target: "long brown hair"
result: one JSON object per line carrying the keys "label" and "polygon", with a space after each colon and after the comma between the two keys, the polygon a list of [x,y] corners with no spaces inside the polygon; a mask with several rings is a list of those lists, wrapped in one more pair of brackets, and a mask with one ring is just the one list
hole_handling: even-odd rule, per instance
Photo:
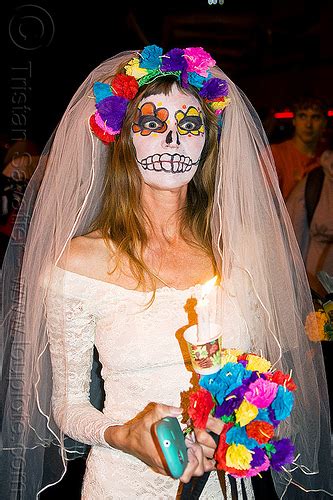
{"label": "long brown hair", "polygon": [[[203,110],[206,135],[206,139],[199,165],[195,175],[188,185],[186,206],[182,209],[180,216],[182,236],[191,244],[198,246],[207,252],[214,263],[211,240],[210,222],[214,192],[217,157],[217,123],[216,116],[198,94],[197,90],[191,86],[184,90],[174,76],[166,76],[157,79],[153,82],[142,87],[129,105],[120,135],[110,147],[109,159],[103,189],[102,210],[92,225],[91,230],[99,230],[106,243],[116,258],[116,268],[120,266],[121,258],[127,258],[132,274],[138,282],[138,286],[145,285],[147,276],[155,289],[155,278],[146,265],[143,258],[143,254],[148,242],[147,229],[150,225],[150,221],[141,204],[141,192],[142,178],[135,159],[135,152],[131,137],[131,129],[139,103],[144,97],[162,93],[168,96],[172,86],[176,83],[180,91],[194,96],[199,102]],[[191,235],[190,240],[184,233]]]}

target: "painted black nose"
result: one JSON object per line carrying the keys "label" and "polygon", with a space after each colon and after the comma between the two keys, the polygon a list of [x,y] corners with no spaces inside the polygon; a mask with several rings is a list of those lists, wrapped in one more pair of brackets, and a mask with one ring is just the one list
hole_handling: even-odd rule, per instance
{"label": "painted black nose", "polygon": [[[170,130],[167,135],[166,138],[166,144],[170,145],[173,141],[172,135],[172,131]],[[177,145],[181,145],[180,144],[178,133],[176,133],[176,141]]]}

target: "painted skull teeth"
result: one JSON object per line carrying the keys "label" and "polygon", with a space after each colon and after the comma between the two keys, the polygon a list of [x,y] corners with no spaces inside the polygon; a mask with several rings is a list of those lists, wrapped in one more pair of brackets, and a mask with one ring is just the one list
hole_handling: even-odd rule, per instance
{"label": "painted skull teeth", "polygon": [[171,155],[167,153],[161,154],[155,154],[144,159],[140,163],[143,169],[153,171],[162,171],[174,173],[183,173],[191,170],[192,166],[197,164],[199,162],[193,163],[190,157],[182,155],[176,154]]}

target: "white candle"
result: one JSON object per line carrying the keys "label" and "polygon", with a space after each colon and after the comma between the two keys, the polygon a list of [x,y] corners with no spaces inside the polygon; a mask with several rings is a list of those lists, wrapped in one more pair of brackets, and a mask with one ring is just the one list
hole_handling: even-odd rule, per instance
{"label": "white candle", "polygon": [[202,342],[206,342],[210,337],[210,322],[209,305],[209,301],[208,296],[212,289],[216,281],[217,277],[217,275],[203,285],[198,287],[197,302],[195,307],[197,314],[198,321],[197,336],[198,343]]}

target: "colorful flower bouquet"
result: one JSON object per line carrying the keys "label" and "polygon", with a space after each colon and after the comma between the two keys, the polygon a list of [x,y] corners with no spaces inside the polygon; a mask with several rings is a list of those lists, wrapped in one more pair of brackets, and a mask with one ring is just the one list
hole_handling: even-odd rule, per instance
{"label": "colorful flower bouquet", "polygon": [[311,341],[333,341],[333,277],[324,271],[320,271],[317,276],[323,287],[326,290],[327,294],[323,297],[317,294],[314,300],[315,311],[310,313],[309,314],[306,319],[305,329],[308,336]]}
{"label": "colorful flower bouquet", "polygon": [[323,308],[320,308],[316,311],[310,313],[307,317],[305,326],[306,332],[310,340],[315,342],[322,341],[333,341],[333,322],[330,317]]}
{"label": "colorful flower bouquet", "polygon": [[190,395],[189,414],[193,427],[205,429],[209,414],[222,420],[225,424],[221,434],[215,456],[218,468],[237,478],[254,476],[270,468],[279,471],[286,464],[292,463],[294,459],[294,446],[288,438],[277,439],[274,435],[278,424],[290,415],[293,405],[296,386],[290,375],[286,375],[280,371],[270,371],[271,365],[269,361],[254,354],[245,353],[232,349],[222,350],[222,358],[221,369],[214,374],[200,376],[200,389]]}

